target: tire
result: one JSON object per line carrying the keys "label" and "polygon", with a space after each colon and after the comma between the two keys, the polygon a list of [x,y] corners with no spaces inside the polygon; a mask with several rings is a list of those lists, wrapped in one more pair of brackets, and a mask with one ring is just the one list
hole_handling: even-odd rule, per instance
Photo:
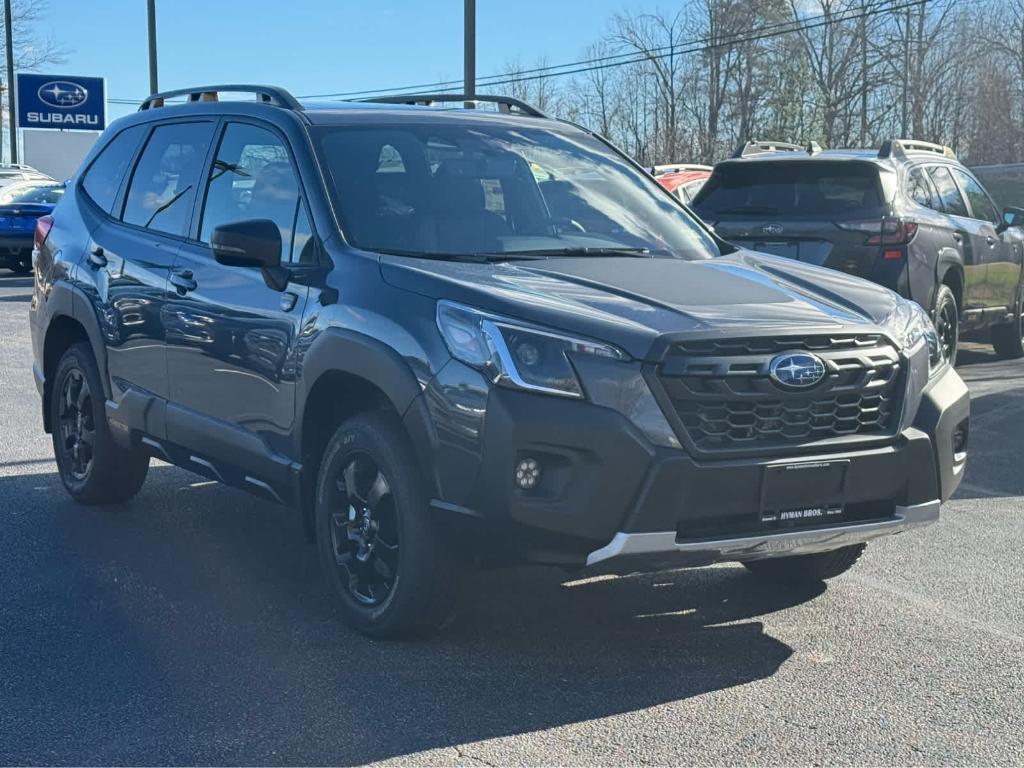
{"label": "tire", "polygon": [[315,503],[316,543],[323,572],[349,624],[366,635],[383,638],[400,638],[430,633],[440,627],[449,616],[454,605],[455,568],[441,531],[429,516],[426,496],[413,450],[398,418],[387,412],[361,414],[342,423],[325,448],[317,479]]}
{"label": "tire", "polygon": [[959,308],[955,296],[949,286],[942,284],[938,289],[932,314],[933,321],[945,354],[951,365],[955,365],[959,335]]}
{"label": "tire", "polygon": [[1010,323],[994,326],[991,331],[991,340],[996,353],[1002,359],[1016,359],[1024,357],[1024,283],[1022,283],[1014,310],[1013,319]]}
{"label": "tire", "polygon": [[9,268],[14,274],[22,276],[29,274],[32,270],[31,254],[25,255],[25,251],[15,256],[10,256]]}
{"label": "tire", "polygon": [[143,452],[123,449],[113,439],[106,419],[105,402],[100,374],[90,347],[83,341],[68,347],[57,365],[50,397],[50,408],[53,447],[59,474],[66,489],[75,500],[84,504],[122,503],[133,497],[140,489],[148,472],[149,456]]}
{"label": "tire", "polygon": [[773,558],[751,561],[742,563],[751,573],[774,581],[793,583],[815,583],[833,578],[849,570],[859,559],[865,548],[865,543],[845,547],[829,552]]}

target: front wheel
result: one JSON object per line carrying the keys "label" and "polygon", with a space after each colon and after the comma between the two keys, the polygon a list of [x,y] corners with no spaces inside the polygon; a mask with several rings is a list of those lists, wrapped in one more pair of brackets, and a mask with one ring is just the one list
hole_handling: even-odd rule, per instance
{"label": "front wheel", "polygon": [[991,333],[991,337],[994,349],[998,356],[1004,359],[1015,359],[1024,357],[1024,282],[1018,292],[1018,297],[1011,322],[993,327]]}
{"label": "front wheel", "polygon": [[949,361],[951,365],[955,365],[959,335],[959,310],[955,296],[950,288],[944,284],[939,286],[933,312],[933,320],[945,358]]}
{"label": "front wheel", "polygon": [[338,598],[348,623],[367,635],[393,638],[427,633],[441,626],[454,605],[454,567],[442,533],[430,516],[415,456],[399,420],[389,413],[361,414],[342,423],[326,447],[317,480],[315,518],[316,540],[324,575]]}
{"label": "front wheel", "polygon": [[742,563],[751,573],[774,581],[787,582],[819,582],[833,578],[849,570],[859,559],[865,548],[866,544],[857,544],[827,552],[750,561]]}

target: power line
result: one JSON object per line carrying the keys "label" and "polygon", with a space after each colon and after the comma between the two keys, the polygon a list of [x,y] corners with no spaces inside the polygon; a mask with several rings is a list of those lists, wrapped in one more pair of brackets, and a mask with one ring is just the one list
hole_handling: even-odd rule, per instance
{"label": "power line", "polygon": [[[928,4],[934,0],[910,0],[898,6],[891,6],[891,0],[874,0],[866,5],[832,16],[821,14],[803,19],[789,19],[717,39],[707,36],[669,45],[659,46],[643,51],[631,51],[556,65],[545,66],[486,76],[478,80],[478,87],[510,84],[597,70],[725,47],[742,42],[750,42],[843,22],[855,20],[887,12],[893,13],[915,6]],[[434,89],[461,84],[461,79],[396,87],[300,96],[299,99],[361,97],[383,94],[409,94],[426,89]]]}
{"label": "power line", "polygon": [[[835,15],[823,14],[802,19],[789,19],[717,39],[707,36],[669,45],[659,46],[643,51],[632,51],[560,64],[533,68],[486,76],[478,80],[478,89],[533,81],[601,70],[727,47],[741,43],[753,42],[888,13],[892,14],[918,6],[926,5],[935,0],[911,0],[895,5],[889,0],[872,0],[866,4]],[[365,97],[384,94],[409,95],[428,89],[436,89],[461,84],[463,80],[448,80],[395,87],[323,94],[310,94],[296,97],[300,99],[325,98],[343,100],[354,97]],[[142,100],[109,98],[110,103],[130,105],[140,104]]]}

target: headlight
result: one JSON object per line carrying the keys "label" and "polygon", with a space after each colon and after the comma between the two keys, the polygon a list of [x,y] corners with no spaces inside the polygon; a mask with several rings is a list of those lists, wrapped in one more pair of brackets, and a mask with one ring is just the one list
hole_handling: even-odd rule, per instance
{"label": "headlight", "polygon": [[922,344],[926,346],[929,359],[929,371],[934,373],[945,361],[944,352],[934,325],[927,313],[922,307],[913,301],[901,300],[883,323],[883,327],[897,342],[903,352],[909,356]]}
{"label": "headlight", "polygon": [[494,382],[528,390],[569,397],[583,398],[583,390],[566,354],[583,353],[624,360],[629,358],[625,353],[613,346],[594,341],[567,336],[522,324],[449,301],[439,301],[437,307],[437,325],[452,356],[464,363],[482,371]]}

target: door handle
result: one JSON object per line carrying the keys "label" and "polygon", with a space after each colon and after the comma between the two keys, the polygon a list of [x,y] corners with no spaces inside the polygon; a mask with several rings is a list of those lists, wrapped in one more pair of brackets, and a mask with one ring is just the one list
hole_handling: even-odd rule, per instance
{"label": "door handle", "polygon": [[952,235],[953,239],[958,243],[961,243],[963,240],[963,235],[959,232],[953,232]]}
{"label": "door handle", "polygon": [[90,250],[87,258],[90,265],[95,269],[106,267],[108,263],[104,250],[101,246],[97,246]]}
{"label": "door handle", "polygon": [[285,292],[281,294],[280,305],[280,309],[284,312],[290,312],[296,305],[298,296],[294,293],[290,292]]}
{"label": "door handle", "polygon": [[986,237],[986,241],[989,247],[994,248],[997,242],[995,237],[990,235]]}
{"label": "door handle", "polygon": [[192,270],[183,270],[179,272],[172,272],[170,279],[171,284],[174,285],[180,296],[197,288],[197,283],[193,276]]}

